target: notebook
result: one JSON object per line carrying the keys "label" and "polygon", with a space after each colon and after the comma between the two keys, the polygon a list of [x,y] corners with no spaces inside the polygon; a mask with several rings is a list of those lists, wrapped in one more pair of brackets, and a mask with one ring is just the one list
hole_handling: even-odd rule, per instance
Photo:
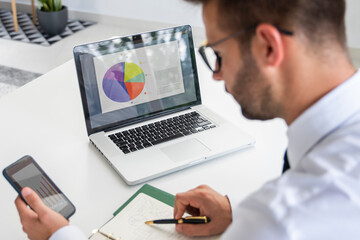
{"label": "notebook", "polygon": [[[115,212],[113,217],[99,229],[101,232],[96,232],[90,236],[89,240],[105,240],[106,238],[102,233],[109,235],[116,239],[127,240],[125,239],[137,240],[156,239],[161,240],[176,239],[181,240],[192,239],[176,232],[174,224],[158,225],[146,225],[145,221],[156,219],[164,219],[173,218],[173,208],[175,197],[168,193],[147,184],[146,184],[141,188],[125,203]],[[221,236],[214,236],[210,237],[205,238],[211,240],[219,239]]]}
{"label": "notebook", "polygon": [[190,26],[186,25],[120,37],[79,45],[74,48],[74,55],[87,131],[90,140],[128,185],[133,185],[189,167],[237,150],[251,146],[256,142],[252,137],[212,111],[202,104],[195,55],[192,31]]}

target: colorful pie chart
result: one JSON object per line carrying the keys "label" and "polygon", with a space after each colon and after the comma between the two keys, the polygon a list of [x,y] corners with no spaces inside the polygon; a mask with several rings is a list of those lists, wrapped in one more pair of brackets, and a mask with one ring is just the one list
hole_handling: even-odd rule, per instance
{"label": "colorful pie chart", "polygon": [[106,72],[103,79],[103,89],[106,96],[110,99],[116,102],[127,102],[132,100],[139,96],[143,89],[145,85],[145,76],[143,71],[138,65],[134,63],[125,62],[121,62],[114,65],[110,68]]}

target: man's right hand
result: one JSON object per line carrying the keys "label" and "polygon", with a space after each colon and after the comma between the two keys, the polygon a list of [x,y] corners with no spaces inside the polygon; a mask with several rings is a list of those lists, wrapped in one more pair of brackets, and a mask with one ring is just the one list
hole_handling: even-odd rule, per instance
{"label": "man's right hand", "polygon": [[201,224],[177,224],[175,230],[188,236],[206,236],[219,234],[225,231],[232,221],[231,207],[228,198],[219,194],[207,186],[202,185],[194,189],[184,193],[178,193],[175,198],[174,213],[174,218],[179,219],[184,216],[185,211],[194,216],[206,216],[211,219],[211,223]]}
{"label": "man's right hand", "polygon": [[59,229],[69,224],[68,222],[64,217],[58,213],[54,211],[45,205],[40,198],[34,191],[27,187],[22,190],[22,195],[25,200],[31,208],[29,208],[23,200],[18,196],[15,201],[16,206],[19,213],[20,219],[23,226],[23,231],[27,234],[29,239],[34,240],[46,240],[55,232]]}

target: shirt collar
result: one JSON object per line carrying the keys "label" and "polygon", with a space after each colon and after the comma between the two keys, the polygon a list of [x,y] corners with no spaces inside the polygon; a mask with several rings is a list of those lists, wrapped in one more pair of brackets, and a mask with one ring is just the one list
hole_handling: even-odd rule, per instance
{"label": "shirt collar", "polygon": [[289,127],[287,132],[289,143],[287,153],[290,166],[295,167],[299,161],[303,158],[305,154],[323,138],[337,128],[356,112],[360,111],[360,96],[359,92],[360,88],[360,71],[358,70],[354,75],[327,94],[309,108],[296,119]]}

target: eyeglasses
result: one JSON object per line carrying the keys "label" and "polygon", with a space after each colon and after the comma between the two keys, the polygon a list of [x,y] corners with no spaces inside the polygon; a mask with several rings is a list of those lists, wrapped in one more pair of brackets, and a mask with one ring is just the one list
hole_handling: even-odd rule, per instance
{"label": "eyeglasses", "polygon": [[[213,49],[213,47],[222,43],[230,39],[238,36],[255,29],[258,25],[257,23],[256,25],[243,29],[228,36],[216,42],[208,45],[206,40],[200,47],[198,51],[206,64],[213,73],[217,73],[220,72],[221,64],[222,59],[218,52]],[[294,35],[295,34],[291,31],[286,30],[276,27],[277,30],[282,34],[290,36]]]}

